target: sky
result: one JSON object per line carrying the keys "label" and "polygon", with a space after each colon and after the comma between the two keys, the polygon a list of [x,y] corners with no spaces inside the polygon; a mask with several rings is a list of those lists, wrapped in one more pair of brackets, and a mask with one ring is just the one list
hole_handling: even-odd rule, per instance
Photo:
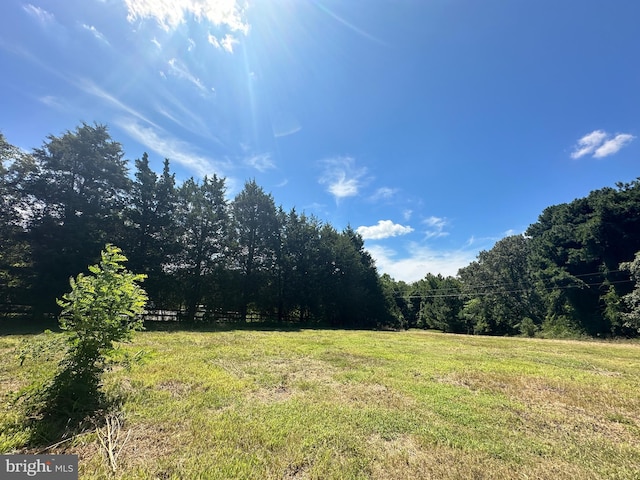
{"label": "sky", "polygon": [[159,173],[166,156],[179,180],[213,174],[227,178],[227,195],[231,200],[252,178],[284,208],[312,215],[340,230],[350,225],[360,233],[380,272],[411,283],[431,274],[453,275],[506,235],[522,234],[546,207],[586,196],[590,191],[640,178],[640,2],[634,0],[59,0],[1,0],[0,9],[0,130],[9,142],[27,151],[42,145],[48,135],[60,135],[84,122],[106,124],[131,163],[148,151],[152,167]]}

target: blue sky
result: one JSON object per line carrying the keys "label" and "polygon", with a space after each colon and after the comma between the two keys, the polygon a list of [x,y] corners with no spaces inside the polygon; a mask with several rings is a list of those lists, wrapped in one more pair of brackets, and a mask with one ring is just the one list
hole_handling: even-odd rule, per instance
{"label": "blue sky", "polygon": [[179,179],[215,173],[228,179],[228,196],[233,197],[247,179],[254,179],[286,209],[294,207],[342,229],[349,224],[361,233],[381,272],[406,281],[420,280],[427,272],[452,275],[505,235],[523,232],[547,206],[586,196],[592,190],[640,177],[640,2],[633,0],[499,0],[171,0],[3,0],[0,4],[0,129],[10,142],[27,150],[40,146],[48,134],[58,135],[84,121],[106,123],[131,161],[148,151],[154,168],[160,172],[162,159],[169,157]]}

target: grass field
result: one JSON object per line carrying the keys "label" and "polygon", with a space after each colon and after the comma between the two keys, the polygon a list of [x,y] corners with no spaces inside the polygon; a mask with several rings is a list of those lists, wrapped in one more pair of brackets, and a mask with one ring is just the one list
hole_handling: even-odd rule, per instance
{"label": "grass field", "polygon": [[[83,434],[53,450],[80,455],[80,478],[203,479],[629,479],[640,479],[640,344],[627,342],[595,342],[461,336],[419,331],[391,332],[312,330],[294,331],[232,331],[212,332],[142,332],[121,349],[141,359],[129,368],[118,367],[106,374],[105,387],[124,396],[119,437],[111,451],[119,453],[114,474],[99,440],[106,437],[105,428]],[[0,415],[0,448],[14,452],[27,436],[16,424],[18,413],[7,404],[8,393],[46,375],[55,365],[28,361],[21,367],[14,353],[24,336],[0,336],[0,395],[3,399]]]}

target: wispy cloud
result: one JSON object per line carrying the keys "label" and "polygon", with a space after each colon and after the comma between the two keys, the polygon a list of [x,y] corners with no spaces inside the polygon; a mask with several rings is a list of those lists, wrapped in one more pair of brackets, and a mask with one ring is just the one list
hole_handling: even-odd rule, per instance
{"label": "wispy cloud", "polygon": [[92,25],[82,24],[82,28],[83,28],[91,33],[96,39],[105,44],[109,46],[110,46],[110,44],[106,37],[98,30]]}
{"label": "wispy cloud", "polygon": [[84,79],[70,81],[76,86],[86,93],[93,95],[102,100],[111,106],[123,112],[125,112],[143,121],[148,124],[158,128],[157,125],[142,114],[125,104],[114,96],[110,94],[90,80]]}
{"label": "wispy cloud", "polygon": [[276,167],[269,153],[263,153],[259,154],[253,155],[245,159],[245,163],[250,166],[261,172],[263,172]]}
{"label": "wispy cloud", "polygon": [[208,42],[212,45],[218,49],[226,50],[229,53],[233,53],[234,45],[239,43],[237,38],[230,34],[226,34],[222,39],[218,39],[217,37],[210,33],[208,35]]}
{"label": "wispy cloud", "polygon": [[614,137],[610,139],[610,134],[602,130],[596,130],[579,139],[576,144],[571,154],[571,158],[577,159],[587,155],[591,155],[595,158],[601,158],[612,155],[616,153],[635,138],[632,134],[618,134]]}
{"label": "wispy cloud", "polygon": [[229,167],[228,163],[217,161],[199,154],[188,144],[173,137],[164,130],[160,128],[149,127],[142,125],[131,118],[127,118],[123,117],[116,120],[116,125],[123,130],[132,138],[141,144],[163,157],[169,158],[171,161],[175,161],[200,176],[216,174],[219,176],[225,176],[225,172]]}
{"label": "wispy cloud", "polygon": [[299,125],[295,125],[288,129],[284,130],[283,129],[277,130],[274,127],[274,137],[280,138],[295,134],[296,133],[298,132],[303,128]]}
{"label": "wispy cloud", "polygon": [[377,224],[373,226],[360,226],[355,230],[366,240],[376,240],[399,236],[400,235],[405,235],[414,231],[412,227],[393,223],[391,220],[379,220]]}
{"label": "wispy cloud", "polygon": [[180,61],[175,58],[173,58],[168,61],[169,73],[177,77],[178,78],[186,80],[196,87],[202,94],[206,95],[210,95],[215,92],[215,88],[207,88],[203,82],[197,77],[191,73],[186,65]]}
{"label": "wispy cloud", "polygon": [[399,190],[395,188],[385,187],[381,187],[376,190],[374,194],[370,197],[371,201],[388,200],[392,198]]}
{"label": "wispy cloud", "polygon": [[448,235],[450,233],[443,231],[448,222],[446,218],[431,216],[421,222],[427,226],[427,230],[425,232],[427,238],[436,238]]}
{"label": "wispy cloud", "polygon": [[212,124],[204,119],[193,109],[187,107],[184,103],[184,99],[178,95],[174,95],[169,89],[163,89],[162,91],[158,91],[155,100],[155,107],[156,111],[181,127],[195,134],[207,139],[215,142],[222,147],[226,147],[224,143],[216,136],[212,134]]}
{"label": "wispy cloud", "polygon": [[[302,128],[296,117],[293,113],[285,111],[277,111],[271,114],[271,124],[274,137],[279,138],[285,137],[299,132]],[[251,78],[255,78],[255,72],[250,73]]]}
{"label": "wispy cloud", "polygon": [[618,134],[613,138],[606,141],[600,146],[596,150],[593,156],[596,158],[602,158],[616,153],[622,148],[631,142],[636,137],[630,134]]}
{"label": "wispy cloud", "polygon": [[48,95],[40,97],[39,96],[38,100],[45,105],[49,107],[54,108],[59,110],[63,108],[63,104],[61,100],[57,97],[51,95]]}
{"label": "wispy cloud", "polygon": [[23,5],[23,10],[33,18],[37,20],[41,25],[46,26],[51,25],[55,23],[55,17],[52,13],[39,7],[31,4]]}
{"label": "wispy cloud", "polygon": [[366,175],[367,169],[363,167],[357,167],[354,159],[350,157],[334,157],[336,158],[327,159],[322,162],[324,166],[324,170],[318,182],[327,186],[327,191],[333,195],[338,202],[343,198],[359,195],[358,194],[363,182],[363,177]]}
{"label": "wispy cloud", "polygon": [[247,34],[249,30],[249,26],[244,17],[245,3],[234,0],[220,0],[216,1],[206,0],[176,0],[168,1],[132,0],[125,0],[128,12],[128,18],[130,22],[149,18],[154,20],[166,31],[174,30],[184,22],[186,18],[192,16],[199,21],[206,21],[216,26]]}
{"label": "wispy cloud", "polygon": [[356,33],[361,36],[365,38],[381,45],[387,46],[387,43],[372,35],[341,17],[327,7],[323,5],[319,2],[317,2],[316,5],[319,9],[340,23]]}
{"label": "wispy cloud", "polygon": [[584,136],[578,140],[573,152],[571,153],[571,157],[575,159],[579,158],[583,156],[588,155],[594,152],[597,147],[606,139],[607,135],[604,131],[600,130],[596,130]]}
{"label": "wispy cloud", "polygon": [[443,250],[437,250],[411,241],[407,246],[405,251],[401,253],[393,249],[377,245],[365,247],[371,254],[380,273],[386,273],[397,280],[408,282],[414,282],[424,278],[427,273],[438,274],[445,276],[456,276],[459,269],[465,267],[475,260],[478,252],[476,248],[471,249],[466,248]]}
{"label": "wispy cloud", "polygon": [[[229,166],[228,162],[217,161],[196,153],[188,144],[174,138],[163,129],[140,113],[127,105],[92,82],[84,79],[73,83],[86,93],[93,95],[121,113],[129,114],[118,119],[114,122],[132,138],[156,153],[179,163],[198,175],[202,176],[215,173],[222,177]],[[234,185],[231,178],[227,183],[228,188]]]}

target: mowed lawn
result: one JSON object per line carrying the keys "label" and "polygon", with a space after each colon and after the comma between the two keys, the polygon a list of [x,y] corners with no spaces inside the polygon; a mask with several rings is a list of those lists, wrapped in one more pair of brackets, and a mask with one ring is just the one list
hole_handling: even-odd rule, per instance
{"label": "mowed lawn", "polygon": [[[113,474],[95,431],[76,437],[53,451],[79,454],[80,478],[165,479],[595,479],[640,479],[640,344],[636,342],[596,342],[462,336],[420,331],[390,332],[322,330],[282,331],[232,331],[210,332],[142,332],[121,349],[140,359],[128,368],[119,366],[106,375],[105,387],[124,396],[120,436],[114,451],[119,453]],[[21,367],[14,353],[23,336],[0,336],[0,397],[0,445],[11,450],[25,435],[15,428],[16,412],[7,402],[6,394],[45,374],[45,366],[30,359]]]}

